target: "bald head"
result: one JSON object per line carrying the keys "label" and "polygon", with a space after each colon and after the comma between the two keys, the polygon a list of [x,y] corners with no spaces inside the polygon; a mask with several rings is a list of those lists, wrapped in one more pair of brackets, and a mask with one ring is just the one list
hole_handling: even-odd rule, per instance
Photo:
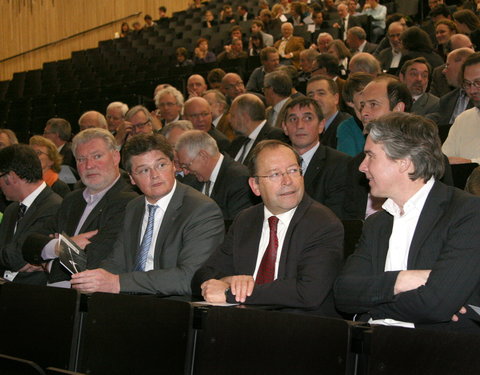
{"label": "bald head", "polygon": [[243,80],[238,74],[234,73],[227,73],[222,79],[221,86],[221,90],[224,95],[230,100],[234,99],[238,96],[246,92]]}
{"label": "bald head", "polygon": [[195,129],[200,130],[207,132],[211,129],[212,119],[212,115],[211,108],[207,100],[201,97],[194,97],[187,100],[184,105],[184,116],[183,116],[186,120],[190,121]]}
{"label": "bald head", "polygon": [[83,113],[79,119],[78,122],[81,131],[90,128],[97,128],[108,129],[108,127],[106,119],[103,114],[100,113],[96,111],[88,111],[84,113]]}
{"label": "bald head", "polygon": [[470,39],[467,35],[458,33],[451,36],[448,43],[448,49],[452,51],[461,48],[468,48],[473,49],[473,45]]}
{"label": "bald head", "polygon": [[189,77],[187,81],[187,89],[190,97],[197,96],[202,96],[203,94],[207,89],[207,85],[204,78],[200,75],[198,74],[194,74]]}

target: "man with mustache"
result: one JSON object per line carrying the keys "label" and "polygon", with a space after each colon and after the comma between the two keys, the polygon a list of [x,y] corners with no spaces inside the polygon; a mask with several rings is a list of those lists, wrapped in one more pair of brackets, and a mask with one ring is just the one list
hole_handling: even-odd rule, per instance
{"label": "man with mustache", "polygon": [[405,83],[412,96],[413,102],[411,110],[411,113],[422,115],[432,112],[433,108],[437,105],[439,98],[432,94],[426,92],[428,85],[431,72],[431,67],[425,58],[419,57],[414,59],[406,61],[401,68],[399,77],[401,82]]}

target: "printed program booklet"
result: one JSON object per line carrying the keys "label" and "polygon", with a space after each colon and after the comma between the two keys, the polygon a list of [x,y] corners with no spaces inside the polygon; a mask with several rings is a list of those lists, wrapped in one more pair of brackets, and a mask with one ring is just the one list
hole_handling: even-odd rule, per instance
{"label": "printed program booklet", "polygon": [[78,273],[86,270],[87,258],[86,252],[79,247],[71,238],[64,234],[59,234],[59,248],[60,246],[59,257],[60,263],[72,274]]}

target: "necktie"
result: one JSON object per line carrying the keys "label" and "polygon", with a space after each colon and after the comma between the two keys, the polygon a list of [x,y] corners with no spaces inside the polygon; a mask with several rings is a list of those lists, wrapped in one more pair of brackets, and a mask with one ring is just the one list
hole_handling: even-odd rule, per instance
{"label": "necktie", "polygon": [[241,152],[237,160],[238,162],[243,163],[245,158],[247,154],[247,149],[250,142],[250,138],[246,137],[243,141],[242,151]]}
{"label": "necktie", "polygon": [[149,213],[147,226],[143,237],[137,257],[135,265],[135,271],[144,271],[150,246],[152,241],[154,225],[155,213],[158,206],[152,205],[148,205]]}
{"label": "necktie", "polygon": [[279,219],[275,216],[271,216],[268,220],[270,229],[270,237],[268,245],[261,262],[257,275],[255,282],[257,284],[263,284],[271,282],[274,280],[275,268],[276,259],[278,246],[277,227]]}
{"label": "necktie", "polygon": [[17,223],[24,217],[27,207],[27,206],[22,203],[20,203],[18,210],[17,219]]}
{"label": "necktie", "polygon": [[205,195],[210,196],[211,181],[209,180],[210,181],[206,181],[205,184]]}

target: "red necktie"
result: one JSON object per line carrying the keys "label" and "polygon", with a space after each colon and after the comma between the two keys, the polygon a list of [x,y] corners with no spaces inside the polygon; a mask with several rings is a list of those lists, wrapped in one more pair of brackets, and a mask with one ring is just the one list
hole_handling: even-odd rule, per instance
{"label": "red necktie", "polygon": [[278,220],[279,220],[276,216],[272,216],[268,219],[270,230],[270,237],[268,245],[262,259],[257,275],[255,282],[257,284],[263,284],[272,282],[274,280],[275,270],[275,265],[277,253],[278,246],[277,229]]}

